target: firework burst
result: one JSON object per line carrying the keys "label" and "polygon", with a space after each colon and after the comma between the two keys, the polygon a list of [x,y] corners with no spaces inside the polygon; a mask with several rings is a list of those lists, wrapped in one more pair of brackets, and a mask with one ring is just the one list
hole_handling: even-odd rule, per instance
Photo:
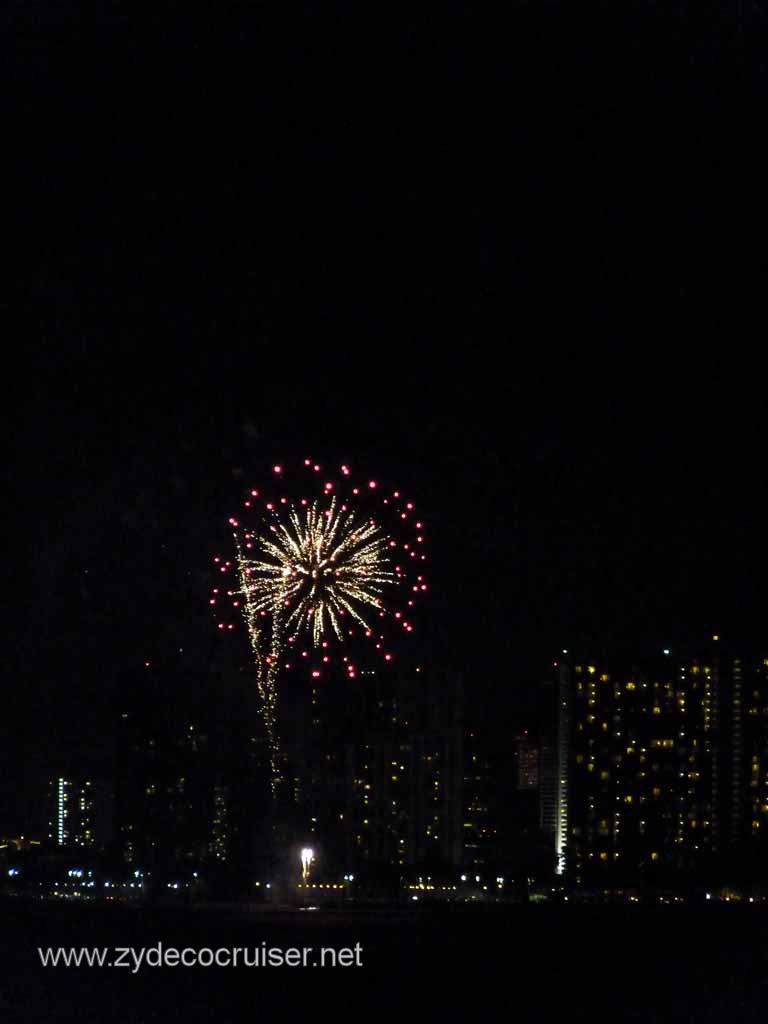
{"label": "firework burst", "polygon": [[382,608],[382,591],[396,580],[396,574],[389,570],[390,560],[387,539],[372,519],[358,524],[355,512],[341,509],[335,497],[325,509],[318,500],[300,511],[293,508],[288,512],[288,521],[270,525],[271,538],[260,538],[261,560],[239,556],[242,585],[257,612],[266,611],[273,617],[284,616],[286,628],[310,634],[317,647],[329,628],[340,641],[344,638],[342,619],[346,613],[364,629],[370,628],[360,611],[365,607]]}
{"label": "firework burst", "polygon": [[348,466],[342,466],[338,477],[329,478],[318,464],[307,458],[293,475],[280,465],[274,466],[269,494],[254,489],[245,497],[242,516],[228,519],[234,534],[235,554],[233,560],[214,559],[223,586],[215,587],[210,602],[216,612],[219,630],[234,630],[242,621],[250,638],[262,711],[272,754],[273,784],[277,774],[277,679],[282,672],[297,672],[318,680],[331,671],[353,681],[357,675],[354,639],[363,638],[384,661],[392,661],[399,637],[413,632],[412,616],[418,599],[428,590],[424,574],[424,526],[413,505],[397,491],[386,491],[375,479],[356,484]]}

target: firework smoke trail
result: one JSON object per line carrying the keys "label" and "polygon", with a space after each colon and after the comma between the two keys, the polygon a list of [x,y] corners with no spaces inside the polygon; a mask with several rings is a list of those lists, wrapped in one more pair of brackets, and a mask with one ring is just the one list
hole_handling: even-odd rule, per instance
{"label": "firework smoke trail", "polygon": [[248,583],[248,565],[242,554],[242,546],[236,535],[237,570],[240,587],[239,593],[243,596],[243,613],[249,636],[255,665],[257,688],[270,751],[271,785],[274,795],[278,780],[278,759],[279,751],[276,730],[276,719],[277,701],[276,680],[279,652],[279,637],[281,629],[280,616],[273,616],[270,625],[270,640],[267,654],[263,652],[262,647],[264,630],[260,614],[256,609]]}

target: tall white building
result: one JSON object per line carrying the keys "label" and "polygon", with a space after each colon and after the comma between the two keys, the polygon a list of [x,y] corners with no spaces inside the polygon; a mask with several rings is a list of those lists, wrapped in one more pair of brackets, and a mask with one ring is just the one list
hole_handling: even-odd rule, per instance
{"label": "tall white building", "polygon": [[67,847],[71,846],[88,847],[95,845],[94,809],[94,788],[91,780],[76,780],[69,776],[60,775],[51,780],[49,787],[49,838],[57,847]]}

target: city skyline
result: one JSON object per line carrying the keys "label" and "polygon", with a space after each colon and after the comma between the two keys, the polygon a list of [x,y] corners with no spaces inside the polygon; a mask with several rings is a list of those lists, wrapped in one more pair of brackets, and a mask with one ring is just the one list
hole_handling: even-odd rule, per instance
{"label": "city skyline", "polygon": [[468,713],[472,692],[434,669],[364,671],[366,688],[355,687],[343,676],[295,694],[284,712],[283,785],[277,797],[269,795],[268,745],[246,662],[234,678],[201,676],[178,704],[156,707],[151,673],[126,701],[113,733],[113,768],[90,773],[75,760],[50,775],[45,802],[28,821],[21,839],[6,830],[3,848],[48,856],[55,850],[95,867],[103,861],[111,875],[136,869],[156,878],[188,874],[194,866],[208,885],[240,886],[255,873],[280,879],[286,852],[311,842],[319,866],[314,877],[335,886],[354,874],[360,886],[406,886],[426,870],[447,881],[455,876],[513,880],[524,862],[537,892],[551,882],[568,892],[606,895],[658,890],[690,896],[691,889],[763,894],[768,881],[761,859],[768,822],[768,644],[736,645],[714,633],[689,650],[601,654],[599,658],[561,651],[541,685],[542,717],[531,727],[509,733],[500,749]]}

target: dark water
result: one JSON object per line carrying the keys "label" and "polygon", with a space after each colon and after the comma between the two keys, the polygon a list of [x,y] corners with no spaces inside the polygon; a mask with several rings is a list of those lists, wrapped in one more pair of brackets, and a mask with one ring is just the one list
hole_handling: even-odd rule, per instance
{"label": "dark water", "polygon": [[[53,1020],[109,1021],[220,1020],[266,1017],[361,1020],[378,1010],[414,1013],[431,1020],[503,1014],[516,1021],[765,1021],[767,1010],[768,914],[757,908],[715,906],[704,909],[620,907],[407,908],[393,912],[176,910],[10,904],[0,904],[0,1021]],[[171,947],[300,947],[351,947],[360,942],[362,967],[142,967],[135,975],[130,969],[42,967],[37,946],[157,946]]]}

